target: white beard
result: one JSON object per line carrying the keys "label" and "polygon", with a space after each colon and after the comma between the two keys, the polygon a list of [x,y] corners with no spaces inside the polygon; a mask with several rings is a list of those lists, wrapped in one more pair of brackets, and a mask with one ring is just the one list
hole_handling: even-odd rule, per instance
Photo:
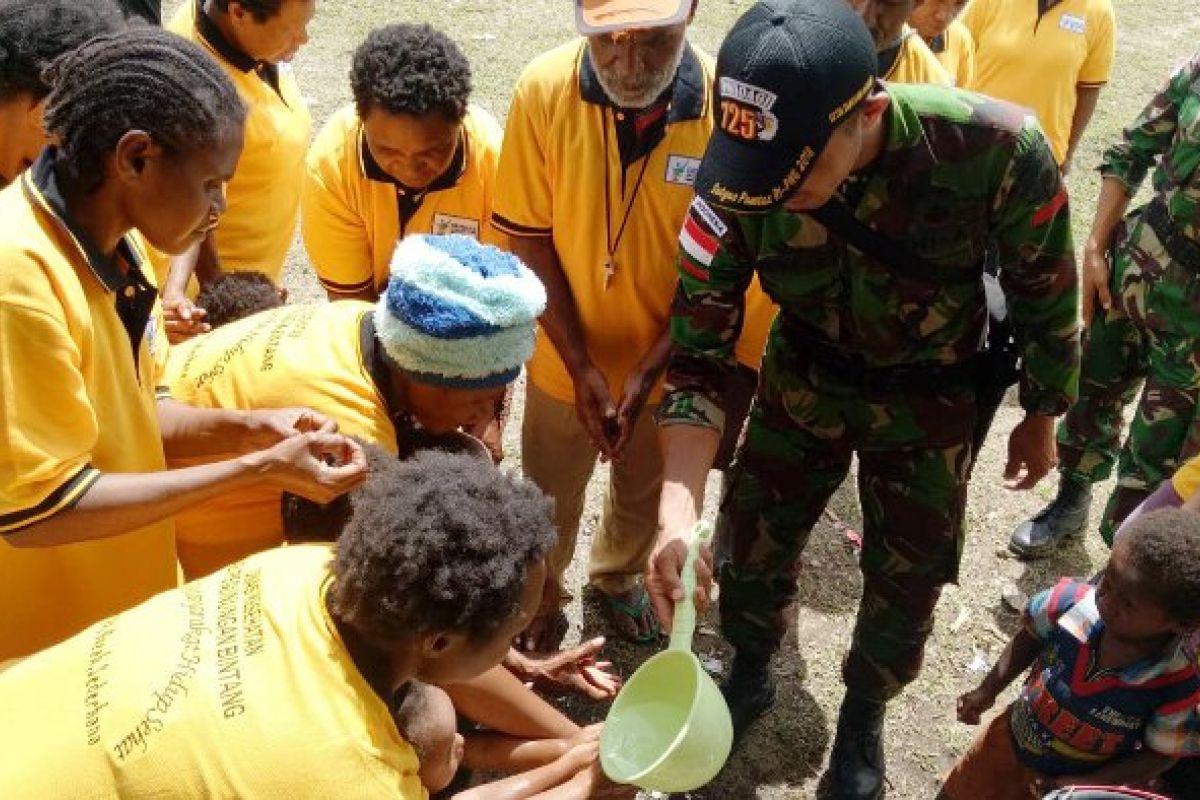
{"label": "white beard", "polygon": [[639,73],[639,86],[632,88],[626,88],[615,85],[593,59],[594,71],[602,89],[611,101],[620,108],[635,110],[647,108],[671,86],[683,57],[686,40],[681,40],[678,48],[668,67],[659,72],[649,73],[643,68]]}

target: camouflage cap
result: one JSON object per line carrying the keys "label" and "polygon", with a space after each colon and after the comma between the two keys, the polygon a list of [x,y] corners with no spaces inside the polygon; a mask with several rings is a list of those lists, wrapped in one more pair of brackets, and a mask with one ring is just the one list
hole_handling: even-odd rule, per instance
{"label": "camouflage cap", "polygon": [[839,122],[860,105],[876,81],[877,57],[872,37],[858,15],[842,0],[761,0],[736,22],[720,48],[717,66],[717,122],[695,183],[697,193],[711,204],[737,212],[765,212],[778,205],[802,183]]}

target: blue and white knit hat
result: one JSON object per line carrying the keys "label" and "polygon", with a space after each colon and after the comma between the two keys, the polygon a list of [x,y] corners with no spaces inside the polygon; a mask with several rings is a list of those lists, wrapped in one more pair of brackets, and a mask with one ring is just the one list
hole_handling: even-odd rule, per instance
{"label": "blue and white knit hat", "polygon": [[515,256],[465,235],[431,235],[406,237],[397,246],[392,259],[389,282],[374,311],[376,334],[388,357],[417,382],[445,387],[474,389],[504,386],[514,380],[533,353],[536,321],[546,306],[546,292],[539,278]]}

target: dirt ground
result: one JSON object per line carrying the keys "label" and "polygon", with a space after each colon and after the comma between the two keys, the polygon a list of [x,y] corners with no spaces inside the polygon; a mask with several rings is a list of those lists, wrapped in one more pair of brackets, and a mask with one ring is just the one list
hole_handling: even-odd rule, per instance
{"label": "dirt ground", "polygon": [[[890,709],[886,734],[890,798],[933,798],[939,776],[971,740],[974,731],[954,721],[954,700],[959,693],[974,686],[1001,651],[1019,619],[1003,597],[1036,592],[1062,575],[1088,575],[1104,564],[1105,550],[1095,533],[1044,562],[1027,565],[1010,558],[1004,546],[1011,529],[1053,497],[1051,479],[1029,493],[1011,493],[1001,486],[1007,436],[1021,413],[1011,402],[1001,410],[975,473],[970,495],[968,540],[961,571],[961,585],[946,588],[921,676]],[[791,636],[775,665],[780,691],[777,706],[755,726],[717,780],[692,798],[787,800],[818,797],[842,691],[838,668],[852,628],[860,590],[855,558],[845,530],[860,530],[861,519],[852,478],[834,496],[830,509],[842,523],[826,518],[816,528],[805,556]],[[455,36],[475,65],[476,100],[503,121],[513,83],[525,61],[572,35],[571,4],[565,0],[491,1],[481,0],[390,0],[327,0],[320,4],[310,43],[294,64],[318,125],[350,98],[347,74],[351,52],[369,29],[392,21],[428,21]],[[1172,66],[1189,56],[1200,39],[1200,18],[1193,3],[1176,0],[1114,0],[1118,16],[1119,43],[1116,69],[1069,179],[1078,241],[1085,235],[1094,207],[1098,153],[1141,108]],[[702,0],[692,39],[714,53],[723,32],[749,1]],[[286,280],[293,302],[323,299],[299,245],[293,251]],[[695,646],[716,676],[729,667],[728,655],[712,618],[702,621]],[[606,471],[600,468],[589,490],[578,563],[598,522]],[[571,625],[568,643],[596,632],[595,615],[575,602],[568,609]],[[627,676],[651,650],[611,644],[607,653]],[[508,433],[508,467],[519,470],[520,399]],[[605,709],[572,703],[566,707],[580,719],[601,718]],[[1092,518],[1097,519],[1110,484],[1101,485]],[[707,504],[710,517],[719,486],[713,477]],[[572,580],[578,586],[584,573],[577,562]]]}

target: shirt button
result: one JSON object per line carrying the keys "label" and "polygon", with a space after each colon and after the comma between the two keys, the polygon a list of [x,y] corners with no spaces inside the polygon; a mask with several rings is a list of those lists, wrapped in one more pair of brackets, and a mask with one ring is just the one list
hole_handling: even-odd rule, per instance
{"label": "shirt button", "polygon": [[124,296],[129,299],[131,299],[135,296],[136,292],[135,288],[132,286],[126,286],[124,290]]}

